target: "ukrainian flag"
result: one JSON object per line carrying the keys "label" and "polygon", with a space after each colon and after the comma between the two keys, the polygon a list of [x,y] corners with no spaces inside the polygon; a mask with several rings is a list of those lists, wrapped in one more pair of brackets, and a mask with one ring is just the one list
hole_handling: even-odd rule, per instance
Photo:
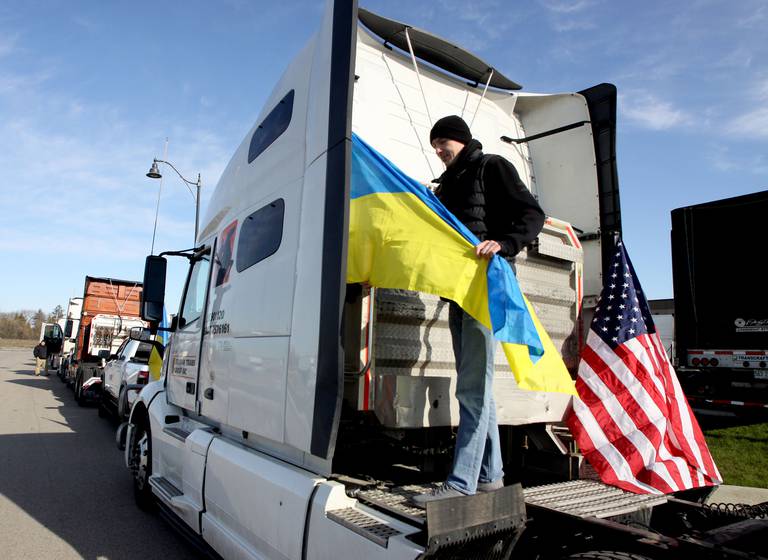
{"label": "ukrainian flag", "polygon": [[366,282],[375,287],[413,290],[440,296],[454,301],[469,314],[493,331],[495,338],[500,341],[519,386],[524,389],[575,394],[574,384],[556,349],[536,317],[532,308],[521,292],[511,267],[502,257],[495,256],[489,261],[475,257],[474,246],[480,242],[463,224],[448,211],[431,191],[406,175],[353,133],[352,147],[350,222],[347,283]]}

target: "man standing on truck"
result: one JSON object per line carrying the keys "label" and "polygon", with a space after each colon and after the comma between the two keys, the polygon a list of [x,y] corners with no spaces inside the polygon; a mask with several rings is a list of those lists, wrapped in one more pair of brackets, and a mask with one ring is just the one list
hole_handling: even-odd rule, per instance
{"label": "man standing on truck", "polygon": [[[502,156],[483,154],[481,143],[472,137],[469,127],[463,119],[454,115],[437,120],[430,133],[430,143],[447,169],[438,180],[437,197],[481,242],[474,248],[477,258],[489,260],[497,254],[507,259],[514,268],[514,258],[521,249],[535,239],[543,227],[545,216],[540,206],[520,178],[514,166]],[[424,508],[429,501],[496,490],[503,487],[503,469],[492,384],[494,373],[494,354],[496,342],[492,332],[454,303],[450,301],[449,320],[457,371],[456,396],[459,402],[460,412],[452,470],[445,483],[433,490],[413,497],[414,504]]]}

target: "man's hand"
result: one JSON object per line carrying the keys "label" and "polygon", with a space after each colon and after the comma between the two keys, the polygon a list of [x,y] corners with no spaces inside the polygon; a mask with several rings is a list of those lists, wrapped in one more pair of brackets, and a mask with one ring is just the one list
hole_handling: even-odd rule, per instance
{"label": "man's hand", "polygon": [[501,250],[501,246],[498,242],[491,240],[487,240],[482,242],[475,247],[476,256],[483,259],[490,260],[492,256]]}

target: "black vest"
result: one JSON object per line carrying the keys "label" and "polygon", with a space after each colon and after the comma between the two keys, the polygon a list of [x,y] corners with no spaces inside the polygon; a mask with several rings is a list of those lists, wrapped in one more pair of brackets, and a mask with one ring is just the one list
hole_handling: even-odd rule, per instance
{"label": "black vest", "polygon": [[485,221],[486,215],[486,199],[481,177],[481,172],[483,164],[486,159],[482,151],[482,144],[473,138],[465,147],[440,178],[440,185],[436,191],[436,195],[449,211],[453,214],[474,234],[482,241],[487,238],[488,229]]}

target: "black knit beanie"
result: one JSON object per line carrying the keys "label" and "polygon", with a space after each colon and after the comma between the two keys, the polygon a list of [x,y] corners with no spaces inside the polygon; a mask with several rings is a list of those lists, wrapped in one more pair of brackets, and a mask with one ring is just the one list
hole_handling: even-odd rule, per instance
{"label": "black knit beanie", "polygon": [[430,144],[437,138],[451,139],[467,145],[473,137],[468,126],[462,118],[455,115],[440,118],[433,126],[430,133]]}

